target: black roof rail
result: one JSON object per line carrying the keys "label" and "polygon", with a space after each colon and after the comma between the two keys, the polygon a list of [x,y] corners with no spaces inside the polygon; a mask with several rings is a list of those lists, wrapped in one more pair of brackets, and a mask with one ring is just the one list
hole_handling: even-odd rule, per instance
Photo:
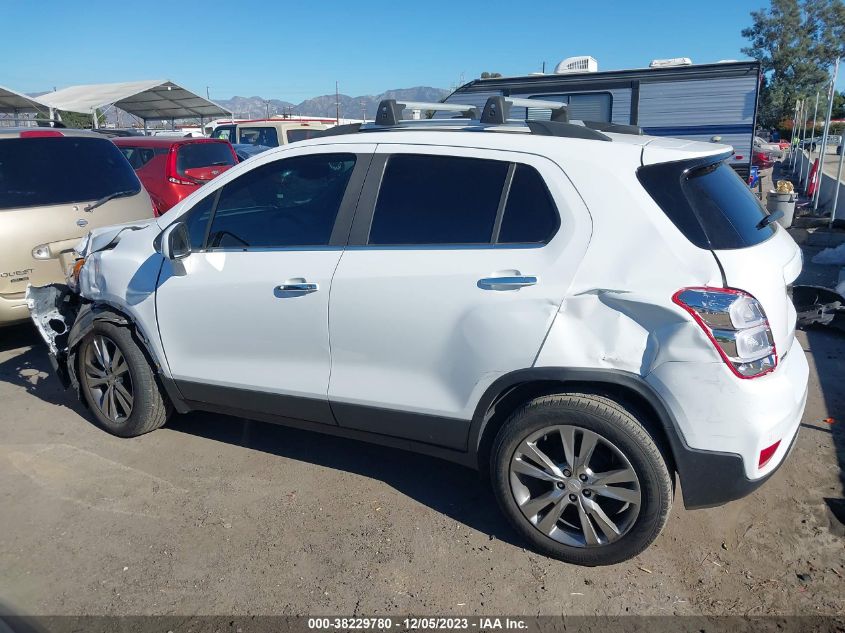
{"label": "black roof rail", "polygon": [[584,139],[588,140],[609,141],[613,140],[601,132],[582,125],[571,123],[565,123],[556,121],[536,120],[528,120],[525,123],[533,135]]}
{"label": "black roof rail", "polygon": [[551,120],[556,122],[569,123],[568,108],[567,104],[559,102],[533,99],[516,98],[500,96],[494,96],[488,98],[481,116],[481,122],[487,124],[503,124],[507,122],[512,107],[539,108],[551,110]]}
{"label": "black roof rail", "polygon": [[606,122],[590,121],[582,121],[583,125],[594,130],[605,132],[638,135],[644,135],[642,128],[634,125],[618,124]]}
{"label": "black roof rail", "polygon": [[472,106],[434,102],[398,101],[394,99],[385,99],[379,103],[375,120],[375,125],[388,126],[396,126],[402,119],[403,110],[437,111],[458,112],[465,118],[479,118],[478,108]]}

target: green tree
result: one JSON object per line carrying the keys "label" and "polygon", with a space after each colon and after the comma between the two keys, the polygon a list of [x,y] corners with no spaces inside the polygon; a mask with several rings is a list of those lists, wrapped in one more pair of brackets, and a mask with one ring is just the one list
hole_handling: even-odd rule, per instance
{"label": "green tree", "polygon": [[810,96],[820,89],[824,95],[824,87],[828,80],[829,70],[837,55],[842,55],[845,32],[845,6],[841,0],[771,0],[770,8],[751,12],[753,24],[741,33],[751,44],[741,50],[745,54],[760,61],[764,77],[758,114],[759,122],[766,127],[774,126],[791,117],[797,98]]}
{"label": "green tree", "polygon": [[845,119],[845,94],[838,91],[834,93],[833,101],[832,116],[833,119]]}

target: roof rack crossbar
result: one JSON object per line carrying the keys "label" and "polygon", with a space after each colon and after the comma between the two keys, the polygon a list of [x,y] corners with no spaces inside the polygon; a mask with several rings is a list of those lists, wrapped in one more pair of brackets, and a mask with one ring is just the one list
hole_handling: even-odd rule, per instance
{"label": "roof rack crossbar", "polygon": [[378,107],[375,121],[376,125],[395,126],[402,120],[402,114],[404,110],[434,111],[456,112],[462,114],[466,118],[478,118],[479,114],[477,109],[473,106],[435,102],[401,101],[394,99],[385,99],[380,102]]}
{"label": "roof rack crossbar", "polygon": [[567,104],[554,101],[495,96],[487,99],[481,118],[481,122],[491,124],[504,124],[508,119],[512,107],[538,108],[551,110],[551,121],[566,123],[569,121]]}

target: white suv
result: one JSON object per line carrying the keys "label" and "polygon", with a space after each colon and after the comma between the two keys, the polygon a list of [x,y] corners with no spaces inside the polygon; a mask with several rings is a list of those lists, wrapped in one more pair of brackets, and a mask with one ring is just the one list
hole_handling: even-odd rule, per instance
{"label": "white suv", "polygon": [[787,289],[802,268],[801,252],[727,164],[730,147],[612,132],[612,126],[550,121],[511,121],[506,115],[518,102],[493,97],[480,120],[403,121],[394,116],[403,104],[383,103],[376,123],[267,152],[223,174],[156,220],[95,231],[79,247],[81,258],[68,285],[29,289],[33,318],[49,345],[62,380],[76,388],[101,427],[119,436],[136,436],[164,425],[172,411],[218,411],[419,451],[476,468],[488,475],[503,512],[535,549],[573,564],[613,564],[640,553],[658,536],[668,516],[677,473],[686,507],[714,506],[750,493],[779,467],[795,441],[806,398],[808,365],[794,334],[795,315]]}

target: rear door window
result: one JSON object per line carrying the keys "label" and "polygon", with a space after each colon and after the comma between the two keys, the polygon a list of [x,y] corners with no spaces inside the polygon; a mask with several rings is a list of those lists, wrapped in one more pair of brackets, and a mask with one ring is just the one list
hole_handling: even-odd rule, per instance
{"label": "rear door window", "polygon": [[640,182],[663,211],[688,240],[698,247],[717,250],[743,248],[753,246],[767,240],[776,231],[773,223],[758,229],[759,224],[767,215],[760,202],[732,167],[723,161],[702,165],[697,161],[679,161],[642,167],[637,171]]}
{"label": "rear door window", "polygon": [[177,155],[177,172],[181,175],[186,175],[186,171],[191,169],[216,166],[231,166],[237,162],[229,144],[218,142],[200,142],[198,143],[189,143],[178,146]]}
{"label": "rear door window", "polygon": [[279,146],[279,141],[277,131],[274,127],[240,127],[240,143],[270,147],[275,147]]}
{"label": "rear door window", "polygon": [[79,137],[49,137],[0,140],[0,209],[62,204],[97,200],[111,194],[125,191],[140,192],[141,185],[131,166],[116,145],[109,139]]}
{"label": "rear door window", "polygon": [[472,158],[424,155],[398,154],[390,157],[385,170],[369,233],[369,244],[381,245],[490,244],[504,183],[509,167],[507,162]]}

